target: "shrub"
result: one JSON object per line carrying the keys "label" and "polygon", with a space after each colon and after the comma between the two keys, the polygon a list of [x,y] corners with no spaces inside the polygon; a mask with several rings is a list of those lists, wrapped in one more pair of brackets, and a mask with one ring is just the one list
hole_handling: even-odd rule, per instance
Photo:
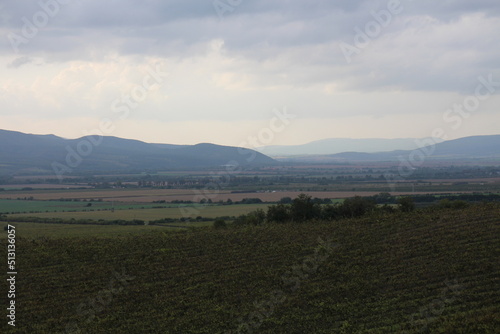
{"label": "shrub", "polygon": [[449,199],[441,199],[443,200],[439,201],[438,207],[440,208],[449,209],[461,209],[465,208],[469,206],[469,203],[465,201],[461,200],[453,200],[453,201]]}
{"label": "shrub", "polygon": [[260,225],[264,223],[266,219],[266,214],[262,209],[258,209],[256,210],[251,212],[247,215],[247,219],[250,221],[247,223],[254,225]]}
{"label": "shrub", "polygon": [[266,220],[266,213],[261,209],[257,209],[245,215],[241,215],[236,218],[233,223],[236,225],[262,225]]}
{"label": "shrub", "polygon": [[244,204],[258,204],[262,203],[262,200],[259,198],[245,198],[239,203]]}
{"label": "shrub", "polygon": [[283,199],[282,197],[278,203],[283,204],[291,204],[293,200],[292,199],[291,197],[283,197]]}
{"label": "shrub", "polygon": [[342,215],[340,210],[340,206],[338,205],[329,204],[325,206],[324,206],[321,211],[321,218],[325,220],[335,220],[341,218]]}
{"label": "shrub", "polygon": [[454,200],[456,201],[452,201],[452,206],[450,206],[454,209],[463,209],[468,207],[469,205],[469,203],[465,201],[461,200]]}
{"label": "shrub", "polygon": [[220,219],[216,219],[213,224],[213,227],[216,229],[223,229],[227,227],[227,225],[225,221],[226,220]]}
{"label": "shrub", "polygon": [[311,199],[311,196],[305,194],[301,194],[296,198],[294,199],[291,205],[290,209],[290,213],[292,220],[297,221],[305,221],[310,220],[314,218],[319,218],[321,211],[321,207]]}
{"label": "shrub", "polygon": [[399,209],[403,212],[411,212],[415,210],[415,205],[414,201],[412,197],[403,197],[398,200]]}
{"label": "shrub", "polygon": [[376,206],[375,201],[372,199],[364,198],[360,196],[354,196],[356,197],[345,199],[344,201],[340,206],[340,211],[343,217],[349,218],[362,216],[365,214],[374,210]]}
{"label": "shrub", "polygon": [[268,207],[268,210],[266,216],[267,221],[269,222],[284,223],[290,220],[291,218],[289,207],[283,204],[276,204],[278,205],[273,205]]}

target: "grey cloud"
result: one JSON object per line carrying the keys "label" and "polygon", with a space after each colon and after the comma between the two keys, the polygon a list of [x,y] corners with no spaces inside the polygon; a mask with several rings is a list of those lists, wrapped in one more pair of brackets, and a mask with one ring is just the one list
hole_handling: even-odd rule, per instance
{"label": "grey cloud", "polygon": [[[248,50],[263,43],[282,48],[331,42],[352,36],[354,26],[362,26],[371,18],[370,11],[387,7],[387,1],[376,0],[336,1],[319,0],[311,1],[281,0],[271,1],[265,0],[243,1],[220,20],[213,6],[214,0],[199,1],[195,0],[148,0],[139,2],[134,0],[108,1],[89,0],[83,1],[74,0],[65,5],[61,5],[61,10],[49,23],[36,39],[43,39],[43,43],[24,48],[28,52],[36,52],[37,48],[50,48],[52,43],[58,43],[58,37],[72,36],[82,45],[100,45],[89,37],[96,31],[110,38],[124,38],[116,45],[123,50],[130,50],[134,48],[125,46],[129,38],[134,45],[138,43],[137,39],[142,39],[151,46],[142,49],[147,52],[165,53],[170,43],[175,46],[195,44],[217,38],[225,39],[227,49]],[[420,1],[401,0],[401,4],[409,9],[400,15],[405,16],[426,14],[444,20],[470,12],[483,11],[489,15],[497,14],[500,6],[492,0],[467,1],[463,0],[447,1],[442,3],[428,0]],[[22,27],[22,16],[29,18],[36,12],[41,10],[37,2],[26,2],[11,1],[5,9],[11,18],[8,25],[3,26],[10,31],[19,33]],[[69,42],[66,49],[72,49],[75,43]],[[3,49],[8,51],[8,45],[4,45]],[[107,42],[103,47],[110,47]]]}
{"label": "grey cloud", "polygon": [[[100,1],[96,0],[75,1],[61,7],[61,10],[37,36],[21,47],[21,54],[27,57],[42,56],[48,61],[104,58],[106,54],[145,55],[176,58],[191,57],[206,54],[208,42],[215,39],[224,40],[224,53],[230,57],[244,57],[252,64],[281,63],[280,70],[263,69],[262,78],[279,77],[286,73],[289,85],[312,85],[342,79],[346,87],[371,90],[380,87],[400,87],[431,90],[452,89],[464,90],[467,83],[479,73],[500,67],[499,36],[490,34],[475,39],[448,39],[444,36],[433,45],[422,42],[422,32],[417,29],[398,44],[390,43],[391,38],[401,38],[401,33],[412,29],[411,18],[419,16],[430,17],[438,23],[448,24],[458,20],[465,14],[483,13],[486,18],[500,16],[500,5],[497,0],[461,0],[443,1],[421,0],[400,0],[404,10],[375,40],[379,48],[370,46],[351,65],[347,64],[339,48],[340,41],[352,43],[355,35],[354,27],[362,28],[373,19],[370,12],[387,8],[388,0],[316,0],[308,1],[286,0],[244,0],[220,20],[213,6],[215,0],[147,0],[143,1],[127,0]],[[10,1],[4,9],[8,18],[2,25],[4,31],[19,32],[22,26],[21,16],[30,17],[40,8],[37,2]],[[10,54],[12,50],[6,38],[0,41],[0,53]],[[451,58],[450,62],[436,70],[430,64],[444,59],[443,54]],[[11,64],[23,64],[19,57]],[[421,60],[429,57],[429,64]],[[470,58],[461,56],[470,53]]]}

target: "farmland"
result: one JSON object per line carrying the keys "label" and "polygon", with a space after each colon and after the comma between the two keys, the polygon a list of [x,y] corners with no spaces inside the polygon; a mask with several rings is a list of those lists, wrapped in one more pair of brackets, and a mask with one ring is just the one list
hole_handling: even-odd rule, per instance
{"label": "farmland", "polygon": [[[21,237],[29,239],[36,239],[73,238],[80,238],[84,239],[93,238],[114,238],[130,236],[138,236],[150,233],[178,232],[183,229],[177,227],[152,226],[127,226],[72,224],[45,224],[24,222],[22,223],[14,223],[18,232]],[[194,224],[184,224],[185,228]],[[8,223],[0,223],[0,227]]]}
{"label": "farmland", "polygon": [[62,212],[38,213],[34,214],[29,213],[9,215],[13,217],[27,217],[35,215],[44,218],[68,218],[91,219],[106,219],[104,220],[116,219],[133,220],[131,219],[151,220],[155,220],[163,218],[195,218],[198,216],[213,218],[223,216],[236,216],[250,212],[260,208],[265,209],[268,205],[264,204],[250,205],[237,205],[225,206],[213,205],[205,206],[197,204],[198,205],[188,205],[163,208],[135,208],[118,210],[94,211]]}
{"label": "farmland", "polygon": [[[0,226],[15,226],[18,270],[16,285],[17,325],[6,332],[20,333],[383,333],[454,332],[458,327],[465,333],[492,333],[500,325],[498,319],[500,208],[499,200],[500,180],[489,169],[470,172],[450,168],[448,177],[439,170],[425,172],[426,178],[390,183],[376,175],[385,171],[380,165],[363,168],[316,166],[244,171],[225,179],[214,178],[208,173],[173,172],[169,173],[93,176],[73,176],[58,184],[42,178],[17,178],[0,188]],[[301,194],[315,201],[316,214],[309,221],[293,218],[281,223],[262,215],[260,220],[252,220],[252,214],[268,212],[270,207],[285,207]],[[354,196],[363,196],[357,203],[372,203],[371,210],[359,217],[337,215],[341,206]],[[404,212],[398,203],[401,196],[411,196],[416,205],[412,212]],[[4,231],[0,246],[5,257],[7,237]],[[8,289],[4,280],[0,289]]]}
{"label": "farmland", "polygon": [[[173,194],[165,194],[164,190],[151,189],[138,191],[129,189],[113,190],[74,191],[68,192],[62,191],[12,192],[0,193],[0,199],[6,199],[31,198],[37,200],[58,200],[62,199],[71,200],[101,200],[109,202],[142,203],[151,203],[157,201],[165,201],[169,202],[173,200],[191,201],[203,198],[208,198],[214,201],[226,201],[230,199],[233,201],[240,201],[246,198],[258,198],[266,202],[274,202],[279,200],[284,197],[295,197],[302,193],[306,193],[314,197],[322,198],[341,199],[356,196],[372,196],[381,192],[379,191],[352,190],[351,186],[351,190],[341,191],[275,191],[234,193],[229,191],[208,192],[188,190],[178,190]],[[454,190],[425,191],[413,191],[398,191],[390,192],[396,195],[405,195],[435,193],[437,194],[455,192]],[[472,189],[463,191],[455,191],[458,193],[473,193]]]}
{"label": "farmland", "polygon": [[[151,230],[129,236],[106,234],[75,238],[56,233],[42,238],[23,233],[23,223],[18,223],[17,255],[19,259],[18,292],[18,321],[11,333],[182,333],[236,333],[241,332],[278,333],[366,333],[433,332],[494,333],[500,324],[498,319],[500,234],[500,205],[482,204],[459,210],[426,210],[409,213],[386,214],[380,213],[360,218],[325,222],[239,227],[217,230],[210,228],[188,229],[169,234],[167,228],[150,226]],[[0,289],[7,289],[5,280]]]}

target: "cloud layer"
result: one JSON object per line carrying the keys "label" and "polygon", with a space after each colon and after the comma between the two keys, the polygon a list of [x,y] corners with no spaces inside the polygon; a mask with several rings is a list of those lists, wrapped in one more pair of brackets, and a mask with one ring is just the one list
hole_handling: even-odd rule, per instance
{"label": "cloud layer", "polygon": [[[181,0],[113,1],[44,0],[27,2],[9,1],[0,8],[0,103],[0,122],[14,130],[62,134],[77,137],[83,132],[82,121],[97,124],[104,118],[115,118],[117,134],[155,142],[188,143],[207,141],[236,145],[248,134],[255,132],[272,117],[272,109],[285,106],[296,115],[294,130],[289,135],[279,134],[273,144],[297,143],[338,136],[366,137],[369,120],[385,119],[370,135],[389,138],[406,133],[426,138],[430,129],[439,125],[446,110],[473,93],[481,77],[491,76],[500,83],[500,4],[495,0],[470,1],[460,0],[442,2],[401,0],[375,1],[303,1],[281,0],[273,1],[223,0],[207,1]],[[493,132],[490,125],[495,119],[499,103],[497,90],[474,110],[474,116],[448,134],[453,137]],[[152,68],[168,74],[168,78],[148,90],[144,98],[130,100],[127,119],[117,117],[116,101],[138,92]],[[350,133],[327,132],[324,124],[340,124],[353,129]],[[169,128],[173,123],[191,130],[162,132],[161,127]],[[423,120],[418,129],[410,125],[404,119]],[[228,125],[242,129],[228,132]],[[193,131],[206,136],[188,136]],[[483,132],[476,122],[484,122]],[[202,126],[211,123],[210,131]]]}

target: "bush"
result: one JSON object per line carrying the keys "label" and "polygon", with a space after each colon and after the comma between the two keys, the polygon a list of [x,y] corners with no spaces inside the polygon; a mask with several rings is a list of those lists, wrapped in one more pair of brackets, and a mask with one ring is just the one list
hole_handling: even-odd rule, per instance
{"label": "bush", "polygon": [[247,216],[250,224],[255,225],[261,225],[265,222],[266,218],[266,213],[261,209],[257,209],[257,210],[250,212]]}
{"label": "bush", "polygon": [[263,202],[260,198],[245,198],[239,203],[244,204],[259,204]]}
{"label": "bush", "polygon": [[251,212],[245,215],[241,215],[235,219],[233,223],[236,225],[262,225],[266,220],[266,214],[262,209],[258,209],[256,210]]}
{"label": "bush", "polygon": [[438,206],[439,208],[450,209],[460,209],[467,208],[469,205],[469,203],[465,201],[461,200],[455,200],[453,201],[449,199],[443,199],[439,202]]}
{"label": "bush", "polygon": [[314,218],[319,218],[321,213],[321,207],[311,199],[311,196],[303,194],[301,194],[296,198],[294,199],[291,205],[290,210],[291,219],[295,221],[305,221],[310,220]]}
{"label": "bush", "polygon": [[227,224],[226,224],[225,220],[221,219],[216,219],[213,224],[213,227],[216,229],[222,229],[227,228]]}
{"label": "bush", "polygon": [[360,196],[354,196],[356,197],[345,199],[344,201],[340,206],[340,211],[342,216],[347,218],[351,218],[363,216],[365,214],[374,210],[376,206],[375,201],[372,199],[364,198]]}
{"label": "bush", "polygon": [[268,207],[268,210],[266,216],[267,221],[269,222],[284,223],[290,220],[291,218],[289,207],[283,204],[276,204],[278,205],[273,205]]}
{"label": "bush", "polygon": [[291,204],[293,200],[292,199],[291,197],[283,197],[283,199],[282,197],[278,203],[283,204]]}
{"label": "bush", "polygon": [[399,209],[403,212],[411,212],[415,210],[415,205],[414,201],[412,197],[403,197],[398,200]]}
{"label": "bush", "polygon": [[390,213],[394,213],[396,211],[394,207],[387,204],[385,204],[379,209],[383,212]]}
{"label": "bush", "polygon": [[469,203],[465,201],[461,200],[456,200],[452,202],[452,208],[455,209],[463,209],[468,207],[469,205]]}
{"label": "bush", "polygon": [[321,218],[325,220],[336,220],[342,217],[342,216],[339,205],[327,204],[329,205],[324,206],[321,211]]}

